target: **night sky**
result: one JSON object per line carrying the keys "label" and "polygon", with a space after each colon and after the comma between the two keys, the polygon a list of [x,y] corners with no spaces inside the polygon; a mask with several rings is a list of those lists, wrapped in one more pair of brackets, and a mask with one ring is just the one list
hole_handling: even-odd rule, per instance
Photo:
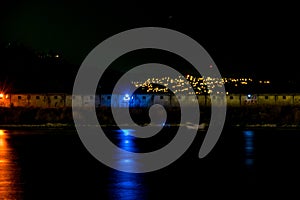
{"label": "night sky", "polygon": [[177,3],[173,2],[133,1],[120,4],[115,2],[105,4],[100,1],[69,1],[47,0],[43,1],[31,0],[6,0],[1,2],[0,11],[1,20],[0,25],[0,43],[18,42],[38,51],[53,51],[61,53],[69,62],[79,66],[90,51],[103,40],[119,32],[132,28],[147,26],[157,26],[175,29],[190,36],[199,42],[208,52],[212,57],[222,73],[226,76],[235,75],[265,77],[297,77],[296,71],[299,64],[298,58],[299,46],[299,13],[296,5],[279,3],[266,5],[250,3],[236,4],[220,4],[215,2],[208,4],[192,4],[183,2]]}

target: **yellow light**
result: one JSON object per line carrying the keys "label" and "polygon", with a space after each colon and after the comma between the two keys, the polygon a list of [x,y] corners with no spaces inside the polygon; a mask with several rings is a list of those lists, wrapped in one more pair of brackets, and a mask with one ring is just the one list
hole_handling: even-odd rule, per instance
{"label": "yellow light", "polygon": [[3,98],[4,96],[4,94],[2,93],[0,93],[0,98]]}
{"label": "yellow light", "polygon": [[5,135],[5,131],[4,130],[0,130],[0,136],[4,136]]}

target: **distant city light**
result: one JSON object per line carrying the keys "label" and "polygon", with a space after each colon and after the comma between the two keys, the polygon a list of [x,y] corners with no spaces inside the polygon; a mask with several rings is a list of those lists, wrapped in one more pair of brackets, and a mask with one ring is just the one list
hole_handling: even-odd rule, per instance
{"label": "distant city light", "polygon": [[[140,88],[148,93],[167,93],[171,91],[174,93],[178,93],[186,91],[190,94],[213,94],[221,87],[226,84],[229,88],[233,86],[234,87],[238,87],[255,84],[252,78],[248,77],[235,78],[227,77],[222,78],[208,77],[204,77],[206,76],[200,77],[194,76],[190,74],[185,75],[187,76],[179,76],[174,78],[168,77],[150,77],[145,81],[135,81],[131,83],[137,88]],[[257,83],[270,84],[270,80],[259,80]],[[153,83],[160,85],[161,86],[153,85]]]}

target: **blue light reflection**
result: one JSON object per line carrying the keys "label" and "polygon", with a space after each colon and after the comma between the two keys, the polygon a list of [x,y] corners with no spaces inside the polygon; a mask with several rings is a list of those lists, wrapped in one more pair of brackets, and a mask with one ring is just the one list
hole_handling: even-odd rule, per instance
{"label": "blue light reflection", "polygon": [[254,161],[254,141],[254,132],[249,130],[243,132],[245,144],[244,148],[245,154],[245,165],[250,168],[253,167]]}
{"label": "blue light reflection", "polygon": [[[141,200],[146,199],[147,194],[146,193],[146,188],[143,182],[143,174],[135,173],[128,173],[115,170],[111,170],[110,178],[109,191],[109,195],[111,199],[122,200],[134,200],[138,199]],[[134,130],[130,129],[123,129],[114,131],[116,135],[118,142],[118,146],[124,150],[129,151],[135,152],[138,150],[135,141],[135,137],[131,135],[133,134]],[[135,168],[139,165],[136,160],[127,156],[121,155],[114,155],[115,159],[116,159],[118,164],[127,166],[131,168]]]}

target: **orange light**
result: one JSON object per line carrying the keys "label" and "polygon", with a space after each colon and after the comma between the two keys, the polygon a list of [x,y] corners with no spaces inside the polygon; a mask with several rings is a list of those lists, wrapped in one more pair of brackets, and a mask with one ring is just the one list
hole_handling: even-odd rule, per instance
{"label": "orange light", "polygon": [[2,93],[0,93],[0,98],[3,98],[4,94]]}
{"label": "orange light", "polygon": [[5,135],[5,131],[4,130],[0,130],[0,136],[4,136]]}

